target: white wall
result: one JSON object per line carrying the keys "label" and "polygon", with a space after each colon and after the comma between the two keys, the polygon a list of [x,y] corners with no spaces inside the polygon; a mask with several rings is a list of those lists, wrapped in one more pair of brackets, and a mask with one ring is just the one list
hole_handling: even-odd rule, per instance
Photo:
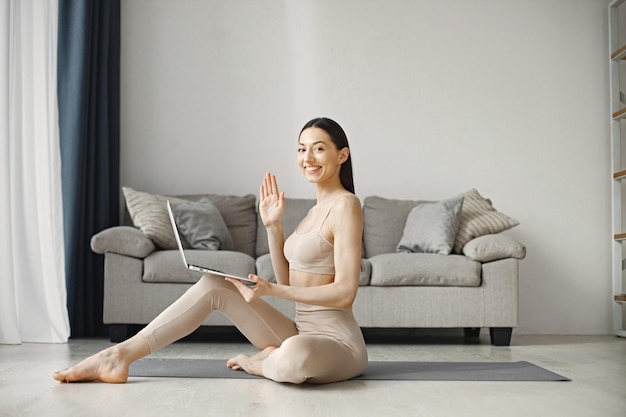
{"label": "white wall", "polygon": [[297,135],[304,122],[321,115],[336,119],[345,129],[351,142],[357,193],[361,198],[373,194],[396,198],[442,199],[475,187],[501,211],[519,220],[522,224],[508,233],[527,244],[528,256],[521,264],[519,333],[598,334],[611,332],[610,237],[610,188],[607,0],[455,0],[447,1],[271,0],[261,1],[125,0],[122,4],[122,184],[155,193],[211,192],[236,194],[255,193],[265,171],[277,173],[280,185],[289,197],[314,197],[312,187],[302,179],[295,162]]}

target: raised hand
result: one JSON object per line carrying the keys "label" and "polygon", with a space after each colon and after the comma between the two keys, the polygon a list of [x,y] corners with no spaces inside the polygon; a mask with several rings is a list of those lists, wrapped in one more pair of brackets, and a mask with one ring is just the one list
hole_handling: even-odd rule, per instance
{"label": "raised hand", "polygon": [[284,212],[284,192],[279,192],[275,176],[269,173],[267,173],[260,188],[259,197],[259,211],[263,223],[265,227],[270,227],[280,223]]}

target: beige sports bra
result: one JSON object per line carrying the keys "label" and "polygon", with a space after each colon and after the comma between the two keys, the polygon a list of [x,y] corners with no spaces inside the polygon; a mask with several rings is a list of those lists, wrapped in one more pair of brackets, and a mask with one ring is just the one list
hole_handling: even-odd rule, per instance
{"label": "beige sports bra", "polygon": [[[313,207],[319,209],[327,205],[326,210],[318,210],[317,216],[321,219],[319,226],[306,233],[301,234],[297,232],[298,228],[289,236],[284,245],[284,254],[289,263],[289,269],[316,274],[335,275],[334,256],[334,245],[324,237],[321,229],[333,206],[333,203],[346,194],[337,198]],[[312,208],[305,218],[310,217]]]}

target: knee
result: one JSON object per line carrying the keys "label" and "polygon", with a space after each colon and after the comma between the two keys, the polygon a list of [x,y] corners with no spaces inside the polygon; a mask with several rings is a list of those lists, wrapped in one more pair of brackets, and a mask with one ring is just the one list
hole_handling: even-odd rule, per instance
{"label": "knee", "polygon": [[205,274],[196,282],[195,286],[202,288],[207,291],[215,289],[221,289],[223,288],[226,289],[233,285],[232,284],[224,280],[224,278],[215,275],[209,274]]}
{"label": "knee", "polygon": [[208,300],[214,299],[218,300],[233,293],[236,288],[222,278],[211,274],[205,274],[191,287],[189,291],[204,297]]}
{"label": "knee", "polygon": [[311,344],[307,343],[301,336],[295,336],[288,339],[278,348],[273,351],[263,363],[263,373],[265,377],[278,382],[286,382],[296,384],[304,383],[309,378],[313,375],[314,368],[313,357],[313,350]]}

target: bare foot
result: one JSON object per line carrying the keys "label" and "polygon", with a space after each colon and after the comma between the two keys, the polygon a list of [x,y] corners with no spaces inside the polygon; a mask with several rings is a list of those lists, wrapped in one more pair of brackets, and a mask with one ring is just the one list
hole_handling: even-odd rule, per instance
{"label": "bare foot", "polygon": [[276,347],[272,346],[269,346],[253,356],[242,354],[240,354],[233,358],[227,361],[227,367],[234,370],[243,370],[251,375],[264,376],[262,372],[262,363]]}
{"label": "bare foot", "polygon": [[110,383],[125,383],[128,378],[129,369],[130,365],[133,361],[149,354],[150,350],[146,340],[141,335],[137,335],[117,345],[108,348],[96,354],[65,370],[54,373],[53,378],[58,381],[63,382],[77,382],[100,381]]}
{"label": "bare foot", "polygon": [[65,370],[54,373],[53,378],[61,382],[78,382],[99,381],[111,383],[123,383],[127,381],[130,363],[125,360],[116,346],[114,346],[87,358],[79,363]]}

